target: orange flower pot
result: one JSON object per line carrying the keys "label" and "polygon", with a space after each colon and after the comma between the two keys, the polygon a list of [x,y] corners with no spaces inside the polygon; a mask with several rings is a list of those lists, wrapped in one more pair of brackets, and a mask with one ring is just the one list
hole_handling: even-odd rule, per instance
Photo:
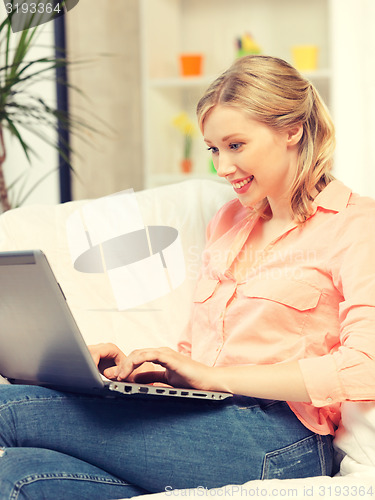
{"label": "orange flower pot", "polygon": [[188,158],[186,158],[181,161],[181,171],[184,173],[190,173],[192,170],[192,160]]}
{"label": "orange flower pot", "polygon": [[179,58],[180,62],[180,72],[181,76],[198,76],[202,74],[203,56],[202,54],[180,54]]}

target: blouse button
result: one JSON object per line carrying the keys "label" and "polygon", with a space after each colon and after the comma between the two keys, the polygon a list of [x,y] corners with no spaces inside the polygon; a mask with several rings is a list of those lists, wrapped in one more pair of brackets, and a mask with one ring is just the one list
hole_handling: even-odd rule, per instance
{"label": "blouse button", "polygon": [[327,403],[332,403],[333,399],[330,397],[329,397],[326,399]]}

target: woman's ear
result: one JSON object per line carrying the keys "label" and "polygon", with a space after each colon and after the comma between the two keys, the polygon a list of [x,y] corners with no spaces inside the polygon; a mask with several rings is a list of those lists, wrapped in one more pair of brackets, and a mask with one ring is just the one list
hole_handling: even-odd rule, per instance
{"label": "woman's ear", "polygon": [[287,142],[289,146],[292,146],[298,144],[303,134],[303,127],[302,123],[301,123],[294,126],[287,130]]}

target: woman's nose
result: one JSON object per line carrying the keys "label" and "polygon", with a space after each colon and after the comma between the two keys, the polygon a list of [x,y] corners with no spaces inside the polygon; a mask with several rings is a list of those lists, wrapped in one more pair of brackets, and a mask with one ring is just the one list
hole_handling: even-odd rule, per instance
{"label": "woman's nose", "polygon": [[236,168],[231,158],[225,155],[220,155],[217,159],[215,163],[215,166],[217,173],[220,177],[225,177],[229,175],[234,173],[236,170]]}

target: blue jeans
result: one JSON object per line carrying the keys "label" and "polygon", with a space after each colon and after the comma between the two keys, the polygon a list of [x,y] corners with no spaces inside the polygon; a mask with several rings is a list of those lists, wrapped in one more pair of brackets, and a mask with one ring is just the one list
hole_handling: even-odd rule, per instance
{"label": "blue jeans", "polygon": [[235,397],[223,402],[187,400],[174,398],[121,397],[108,399],[64,393],[40,387],[0,385],[0,499],[106,499],[114,499],[154,492],[197,487],[213,488],[229,484],[242,484],[252,479],[291,478],[330,475],[332,464],[332,437],[316,435],[304,427],[284,402],[268,401],[245,397]]}

